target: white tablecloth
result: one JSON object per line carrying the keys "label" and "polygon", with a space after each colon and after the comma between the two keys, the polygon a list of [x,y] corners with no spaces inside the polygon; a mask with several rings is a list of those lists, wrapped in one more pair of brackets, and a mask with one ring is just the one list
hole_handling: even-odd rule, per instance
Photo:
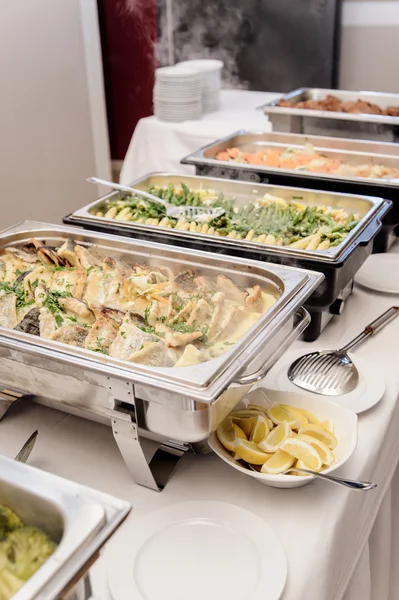
{"label": "white tablecloth", "polygon": [[[0,425],[0,453],[13,456],[31,432],[37,428],[40,434],[29,464],[131,501],[134,508],[124,528],[130,528],[133,538],[136,525],[144,514],[157,508],[181,501],[206,499],[230,502],[252,511],[269,523],[280,537],[288,556],[289,574],[283,600],[395,600],[399,597],[399,583],[394,557],[398,556],[399,533],[398,510],[399,477],[392,478],[399,459],[399,383],[398,354],[399,318],[354,352],[378,364],[386,380],[386,393],[378,405],[360,416],[358,446],[352,458],[338,471],[341,476],[377,481],[378,488],[370,492],[350,492],[343,488],[319,481],[302,488],[287,490],[268,488],[232,469],[214,455],[203,456],[185,455],[164,492],[158,493],[136,485],[131,479],[112,437],[112,429],[30,403],[7,417]],[[328,347],[338,345],[354,336],[365,325],[394,303],[393,298],[355,289],[342,315],[332,321],[316,344]],[[101,600],[110,599],[107,585],[107,569],[113,553],[129,552],[129,547],[119,547],[120,536],[116,533],[92,570],[92,578],[95,595]],[[312,344],[296,342],[305,350],[311,350]],[[161,600],[176,600],[165,596]],[[127,589],[126,600],[131,599]]]}
{"label": "white tablecloth", "polygon": [[[133,511],[119,534],[112,538],[91,572],[95,595],[101,600],[108,600],[107,574],[111,559],[119,552],[129,553],[128,545],[122,547],[120,541],[127,527],[135,536],[135,526],[144,515],[155,509],[181,501],[206,499],[230,502],[252,511],[271,525],[279,536],[287,553],[289,574],[282,600],[397,600],[399,596],[399,570],[395,568],[399,554],[399,473],[393,477],[399,458],[399,352],[397,342],[399,335],[399,318],[356,350],[355,354],[377,362],[386,380],[386,393],[378,405],[360,416],[358,446],[352,458],[338,471],[341,476],[376,481],[378,488],[368,493],[354,492],[319,481],[302,488],[287,490],[268,488],[232,469],[214,455],[184,457],[164,491],[158,493],[136,485],[132,480],[114,442],[110,428],[34,404],[23,405],[0,423],[0,453],[13,457],[33,429],[39,429],[39,438],[29,462],[35,466],[128,500],[133,504]],[[263,103],[269,95],[246,92],[225,93],[223,97],[224,110],[204,118],[201,122],[168,125],[151,118],[141,122],[130,147],[122,175],[123,182],[130,181],[152,170],[179,171],[178,161],[181,157],[215,138],[243,127],[256,128],[267,125],[262,115],[246,109]],[[316,344],[327,347],[337,346],[353,337],[368,323],[399,299],[355,289],[342,315],[331,322]],[[298,341],[297,345],[308,352],[313,345]],[[176,600],[165,595],[161,600]],[[130,600],[129,589],[125,600]]]}
{"label": "white tablecloth", "polygon": [[224,137],[240,129],[245,129],[255,131],[271,131],[271,125],[266,116],[256,108],[276,97],[277,94],[236,90],[223,90],[221,96],[221,107],[219,111],[205,115],[199,121],[188,121],[181,123],[169,123],[161,121],[154,117],[150,117],[140,120],[136,128],[126,155],[120,177],[120,181],[127,184],[148,173],[157,171],[194,173],[194,167],[179,164],[182,158],[219,138]]}

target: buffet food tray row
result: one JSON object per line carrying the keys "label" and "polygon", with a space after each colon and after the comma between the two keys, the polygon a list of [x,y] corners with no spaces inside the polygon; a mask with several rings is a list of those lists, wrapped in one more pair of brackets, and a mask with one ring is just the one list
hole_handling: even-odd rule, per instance
{"label": "buffet food tray row", "polygon": [[230,148],[237,148],[242,152],[252,153],[268,148],[279,150],[303,148],[307,144],[311,144],[316,152],[351,165],[361,165],[365,164],[378,165],[399,169],[399,153],[398,146],[394,144],[328,137],[276,132],[264,133],[241,130],[208,145],[183,159],[181,163],[195,166],[197,175],[207,177],[216,177],[261,183],[318,189],[345,194],[357,194],[382,197],[393,201],[393,209],[383,218],[383,229],[375,240],[374,251],[386,251],[395,240],[395,229],[399,227],[399,178],[393,179],[359,177],[323,172],[316,172],[259,165],[217,159],[216,156]]}
{"label": "buffet food tray row", "polygon": [[244,205],[268,194],[290,200],[293,196],[306,206],[323,205],[358,213],[361,217],[360,221],[339,246],[333,247],[322,251],[308,250],[228,238],[143,224],[97,216],[98,210],[117,198],[118,194],[112,193],[76,211],[64,219],[66,223],[80,225],[88,229],[126,235],[130,237],[160,241],[188,248],[204,250],[222,255],[229,254],[247,259],[268,261],[278,264],[320,271],[325,275],[325,281],[306,302],[306,308],[320,311],[330,306],[341,292],[348,284],[372,250],[373,240],[381,227],[381,221],[391,206],[391,201],[369,196],[319,192],[307,189],[265,185],[233,180],[165,173],[154,173],[140,179],[132,184],[135,188],[145,190],[152,186],[185,185],[191,189],[210,189],[222,194],[227,198],[233,198],[238,206]]}
{"label": "buffet food tray row", "polygon": [[[377,105],[384,110],[390,106],[399,106],[399,94],[391,94],[375,92],[338,90],[311,88],[300,88],[260,107],[268,117],[272,124],[275,131],[298,133],[313,135],[322,135],[392,142],[399,142],[399,117],[395,116],[362,113],[356,114],[345,112],[335,112],[323,110],[313,110],[295,107],[295,103],[311,99],[316,101],[323,100],[330,94],[345,102],[355,102],[359,100]],[[293,106],[278,106],[281,100],[287,101]]]}

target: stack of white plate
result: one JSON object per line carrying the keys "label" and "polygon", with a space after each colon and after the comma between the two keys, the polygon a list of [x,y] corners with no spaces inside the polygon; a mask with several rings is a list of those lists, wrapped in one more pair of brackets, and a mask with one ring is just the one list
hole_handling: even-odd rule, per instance
{"label": "stack of white plate", "polygon": [[202,113],[202,77],[196,70],[176,65],[175,66],[158,68],[155,73],[155,82],[153,98],[154,102],[154,113],[160,120],[177,122],[198,119]]}
{"label": "stack of white plate", "polygon": [[218,110],[220,105],[221,75],[223,66],[223,62],[219,60],[209,59],[202,59],[200,60],[191,60],[178,63],[178,65],[184,68],[189,68],[194,70],[201,74],[202,78],[202,107],[203,113],[212,112]]}

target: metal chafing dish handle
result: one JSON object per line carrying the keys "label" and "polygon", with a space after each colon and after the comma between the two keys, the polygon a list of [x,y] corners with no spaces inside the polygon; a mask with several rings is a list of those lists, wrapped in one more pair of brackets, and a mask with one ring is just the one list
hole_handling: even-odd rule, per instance
{"label": "metal chafing dish handle", "polygon": [[[295,317],[299,320],[280,346],[281,351],[279,354],[278,359],[284,353],[285,349],[289,346],[299,337],[309,324],[311,319],[310,315],[306,309],[301,307],[295,312]],[[271,362],[276,362],[276,358],[274,355],[262,365],[258,370],[251,374],[241,376],[232,383],[243,385],[253,384],[265,377],[270,367]]]}

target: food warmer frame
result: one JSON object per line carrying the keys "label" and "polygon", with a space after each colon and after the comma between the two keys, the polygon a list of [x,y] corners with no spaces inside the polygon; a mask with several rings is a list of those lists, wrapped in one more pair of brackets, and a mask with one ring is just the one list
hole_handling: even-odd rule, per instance
{"label": "food warmer frame", "polygon": [[[94,251],[103,256],[116,256],[145,263],[168,266],[173,270],[193,267],[198,273],[211,274],[224,273],[240,284],[246,286],[259,284],[276,297],[276,302],[232,348],[216,359],[190,367],[172,368],[159,368],[131,363],[81,348],[71,346],[18,331],[0,328],[0,419],[14,402],[33,395],[39,403],[112,426],[114,438],[135,481],[156,491],[163,488],[181,456],[191,448],[198,452],[208,452],[207,437],[231,411],[255,382],[262,379],[292,342],[298,338],[310,321],[310,315],[301,307],[323,279],[323,274],[239,258],[232,262],[230,257],[149,242],[85,231],[77,228],[25,221],[0,233],[0,249],[20,244],[33,237],[55,246],[61,245],[68,237],[85,246],[95,247]],[[157,451],[148,464],[141,443],[141,436],[158,441]]]}

